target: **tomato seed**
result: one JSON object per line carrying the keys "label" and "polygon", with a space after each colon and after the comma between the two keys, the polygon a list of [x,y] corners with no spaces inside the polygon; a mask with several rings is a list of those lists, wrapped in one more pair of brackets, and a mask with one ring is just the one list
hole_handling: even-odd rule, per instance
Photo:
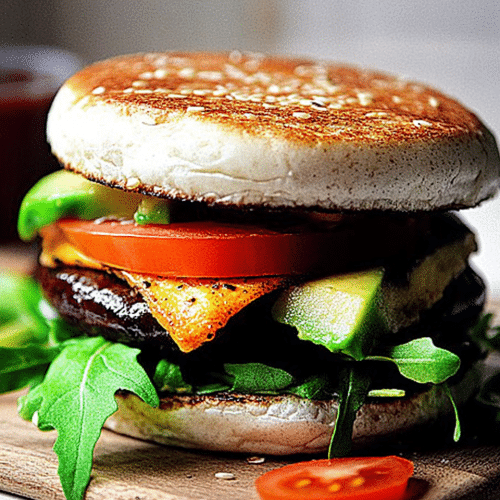
{"label": "tomato seed", "polygon": [[357,477],[350,482],[350,486],[354,487],[358,487],[363,485],[365,483],[365,479],[362,477]]}
{"label": "tomato seed", "polygon": [[336,492],[340,491],[341,487],[342,487],[340,483],[336,482],[334,483],[333,483],[328,486],[328,490],[332,492]]}
{"label": "tomato seed", "polygon": [[300,479],[295,483],[295,487],[298,488],[303,488],[309,486],[312,482],[310,479],[306,478],[302,479]]}

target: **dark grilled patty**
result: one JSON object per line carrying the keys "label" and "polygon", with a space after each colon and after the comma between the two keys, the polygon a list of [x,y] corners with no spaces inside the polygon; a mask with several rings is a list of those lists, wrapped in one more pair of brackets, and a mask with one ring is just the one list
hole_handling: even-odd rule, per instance
{"label": "dark grilled patty", "polygon": [[151,314],[148,306],[141,296],[126,283],[113,274],[98,270],[78,267],[62,266],[55,269],[37,266],[36,277],[49,301],[69,323],[76,326],[84,333],[91,335],[101,335],[109,340],[135,346],[146,345],[150,347],[171,350],[179,350],[168,333]]}

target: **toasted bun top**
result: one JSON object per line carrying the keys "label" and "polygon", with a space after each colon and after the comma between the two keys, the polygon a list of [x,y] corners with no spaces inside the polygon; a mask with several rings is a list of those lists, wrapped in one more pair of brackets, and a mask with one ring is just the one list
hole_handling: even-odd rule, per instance
{"label": "toasted bun top", "polygon": [[493,195],[499,186],[500,160],[494,138],[475,115],[454,100],[426,86],[376,72],[316,61],[278,58],[235,52],[227,54],[199,53],[155,53],[124,56],[97,63],[74,75],[58,92],[49,116],[48,137],[54,152],[64,166],[94,180],[133,191],[231,205],[283,207],[306,207],[331,210],[429,210],[472,206]]}

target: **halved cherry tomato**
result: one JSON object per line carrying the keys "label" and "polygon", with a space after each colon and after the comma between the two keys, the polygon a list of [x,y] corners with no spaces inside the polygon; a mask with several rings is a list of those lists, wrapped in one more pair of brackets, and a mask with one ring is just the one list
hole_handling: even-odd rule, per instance
{"label": "halved cherry tomato", "polygon": [[262,500],[402,500],[405,496],[408,481],[413,473],[413,462],[393,455],[386,457],[361,457],[318,460],[293,464],[273,470],[259,477],[256,482],[256,488]]}
{"label": "halved cherry tomato", "polygon": [[[277,275],[303,274],[316,271],[332,265],[336,260],[336,265],[343,264],[342,259],[331,259],[332,250],[341,246],[342,235],[329,232],[278,232],[258,227],[205,221],[142,226],[133,224],[124,224],[117,221],[96,222],[73,219],[62,219],[55,223],[56,228],[66,240],[87,256],[107,266],[139,272],[174,277],[220,278]],[[41,229],[42,237],[51,232]],[[337,257],[343,252],[336,251]]]}

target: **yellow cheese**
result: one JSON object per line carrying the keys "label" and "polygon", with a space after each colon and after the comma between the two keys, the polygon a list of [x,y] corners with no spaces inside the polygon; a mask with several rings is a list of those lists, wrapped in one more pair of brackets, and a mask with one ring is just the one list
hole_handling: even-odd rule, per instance
{"label": "yellow cheese", "polygon": [[97,269],[104,269],[104,267],[97,261],[87,256],[67,241],[62,232],[58,229],[56,225],[52,225],[42,228],[40,231],[42,238],[42,251],[39,258],[40,265],[47,267],[56,267],[59,263],[63,263],[67,265]]}
{"label": "yellow cheese", "polygon": [[124,271],[113,270],[116,274],[126,280],[132,288],[137,289],[147,303],[152,314],[163,327],[167,330],[182,352],[189,352],[199,347],[204,343],[215,338],[216,332],[225,326],[230,318],[252,302],[266,294],[283,286],[285,282],[284,277],[250,278],[240,278],[220,280],[208,279],[166,278]]}

